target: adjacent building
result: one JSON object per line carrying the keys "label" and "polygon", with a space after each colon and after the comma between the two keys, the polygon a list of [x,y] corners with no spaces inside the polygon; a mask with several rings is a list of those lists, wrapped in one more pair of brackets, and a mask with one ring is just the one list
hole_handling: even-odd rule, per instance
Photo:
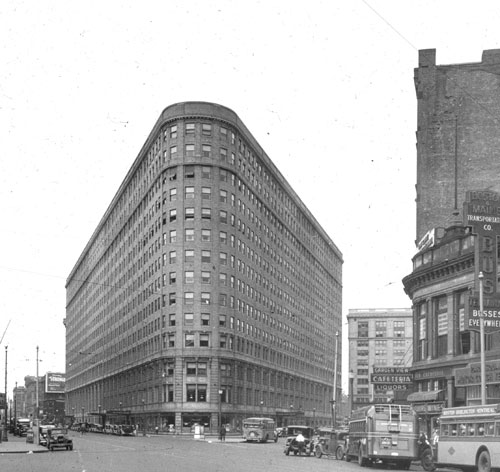
{"label": "adjacent building", "polygon": [[[415,84],[418,107],[417,130],[417,205],[416,210],[417,232],[416,236],[417,250],[413,260],[413,272],[403,279],[405,290],[413,304],[414,333],[413,370],[416,390],[409,398],[426,419],[430,431],[443,406],[473,405],[482,402],[477,372],[480,355],[480,342],[478,328],[469,324],[469,302],[478,290],[478,274],[480,269],[490,274],[497,274],[495,231],[491,232],[492,239],[478,239],[464,222],[464,204],[468,192],[487,191],[482,195],[495,200],[500,188],[500,124],[497,118],[500,111],[500,50],[485,50],[481,62],[449,65],[436,65],[436,51],[432,49],[419,51],[419,66],[415,70]],[[497,360],[500,353],[500,337],[498,331],[491,330],[486,334],[485,353],[488,372],[486,399],[489,404],[500,402],[500,366]],[[479,257],[480,251],[489,251],[492,257]],[[496,275],[490,285],[492,292],[496,290]],[[492,201],[492,205],[484,205],[488,210],[498,204]]]}
{"label": "adjacent building", "polygon": [[296,421],[319,424],[331,421],[334,373],[341,365],[341,342],[335,357],[335,333],[341,331],[342,279],[342,255],[234,111],[214,103],[188,102],[169,106],[162,113],[66,281],[66,413],[84,421],[122,421],[123,417],[144,428],[175,428],[178,432],[199,424],[215,429],[221,422],[237,429],[245,416],[274,416],[280,424]]}
{"label": "adjacent building", "polygon": [[412,381],[409,374],[412,363],[412,355],[413,327],[412,310],[408,308],[369,308],[365,309],[349,309],[347,317],[348,325],[349,357],[349,392],[351,410],[363,406],[369,403],[384,403],[398,399],[405,399],[412,386]]}

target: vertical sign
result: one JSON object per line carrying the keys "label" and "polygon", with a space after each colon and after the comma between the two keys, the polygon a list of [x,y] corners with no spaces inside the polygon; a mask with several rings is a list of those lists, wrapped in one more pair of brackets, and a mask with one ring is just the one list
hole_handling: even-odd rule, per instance
{"label": "vertical sign", "polygon": [[468,317],[467,324],[468,329],[475,330],[480,330],[480,318],[483,317],[485,330],[490,331],[500,329],[500,295],[497,289],[497,266],[498,262],[497,251],[497,237],[500,232],[500,194],[489,190],[481,191],[467,191],[464,206],[464,226],[472,226],[472,233],[476,235],[475,250],[475,260],[476,282],[478,273],[483,272],[484,314],[479,310],[479,294],[476,286],[476,291],[473,296],[469,298],[467,310]]}

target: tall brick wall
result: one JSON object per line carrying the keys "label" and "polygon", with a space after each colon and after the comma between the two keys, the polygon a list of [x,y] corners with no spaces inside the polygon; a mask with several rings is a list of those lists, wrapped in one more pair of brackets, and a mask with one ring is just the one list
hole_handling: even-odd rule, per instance
{"label": "tall brick wall", "polygon": [[458,219],[462,221],[462,208],[466,191],[474,189],[488,189],[500,192],[500,50],[484,51],[481,63],[436,66],[436,50],[419,50],[419,67],[415,69],[415,86],[418,104],[417,113],[417,171],[416,194],[417,225],[416,242],[430,229],[449,226],[454,219],[453,211],[459,209]]}

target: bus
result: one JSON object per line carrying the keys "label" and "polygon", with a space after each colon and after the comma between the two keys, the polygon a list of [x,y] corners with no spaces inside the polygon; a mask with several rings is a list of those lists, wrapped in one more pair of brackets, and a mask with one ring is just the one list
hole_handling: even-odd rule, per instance
{"label": "bus", "polygon": [[264,443],[268,440],[272,440],[277,441],[277,436],[275,422],[272,418],[258,417],[243,419],[243,439],[248,442],[260,442]]}
{"label": "bus", "polygon": [[395,464],[399,467],[406,470],[411,466],[411,462],[419,459],[418,436],[418,419],[417,415],[410,405],[390,404],[373,404],[356,410],[352,413],[349,423],[349,438],[345,457],[348,462],[357,458],[359,465],[364,466],[374,463],[388,463]]}
{"label": "bus", "polygon": [[489,405],[481,405],[447,408],[443,408],[439,421],[439,433],[434,442],[434,462],[431,466],[425,467],[425,470],[432,470],[436,467],[450,467],[464,470],[476,468],[478,472],[489,472],[493,469],[500,468],[500,404],[491,404]]}

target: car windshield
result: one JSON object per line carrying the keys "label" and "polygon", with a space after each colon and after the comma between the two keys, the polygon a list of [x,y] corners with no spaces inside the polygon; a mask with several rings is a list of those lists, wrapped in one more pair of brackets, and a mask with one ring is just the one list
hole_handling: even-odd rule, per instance
{"label": "car windshield", "polygon": [[65,429],[52,429],[51,431],[51,435],[55,435],[66,434],[67,432],[67,430]]}

